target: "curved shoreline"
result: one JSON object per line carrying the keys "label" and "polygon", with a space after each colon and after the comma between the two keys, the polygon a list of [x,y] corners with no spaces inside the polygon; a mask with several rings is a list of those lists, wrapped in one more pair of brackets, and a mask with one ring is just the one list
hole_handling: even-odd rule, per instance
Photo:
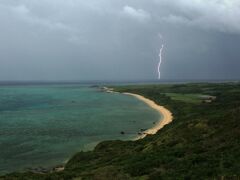
{"label": "curved shoreline", "polygon": [[153,127],[148,129],[145,131],[134,140],[137,140],[141,139],[143,138],[150,134],[151,135],[155,134],[166,125],[172,122],[173,118],[172,114],[169,110],[164,107],[157,104],[153,101],[141,95],[132,93],[128,93],[126,92],[121,94],[129,95],[135,97],[140,100],[142,101],[152,108],[159,112],[162,116],[157,123]]}
{"label": "curved shoreline", "polygon": [[[121,93],[122,94],[132,96],[142,101],[155,110],[161,115],[161,117],[158,121],[153,127],[146,130],[142,132],[142,134],[133,139],[134,141],[139,140],[144,138],[148,135],[152,135],[155,134],[166,125],[172,122],[173,118],[172,113],[167,109],[163,106],[161,106],[155,103],[154,101],[147,98],[141,95],[137,94],[124,92],[125,93]],[[110,89],[106,87],[104,87],[104,91],[108,93],[118,93],[120,92],[114,91],[114,89]],[[66,168],[63,166],[59,166],[61,167],[56,167],[54,168],[54,172],[59,172],[64,170]]]}
{"label": "curved shoreline", "polygon": [[[122,94],[132,96],[142,101],[152,108],[156,110],[160,115],[161,113],[161,117],[158,121],[153,127],[146,130],[142,132],[142,134],[133,139],[134,141],[139,140],[144,138],[148,135],[152,135],[155,134],[166,125],[172,122],[173,118],[172,113],[167,109],[163,106],[161,106],[157,104],[153,101],[141,95],[137,94],[124,92],[125,93],[121,93]],[[59,166],[61,167],[56,167],[54,168],[54,172],[60,172],[64,170],[66,168],[63,166]],[[118,92],[113,90],[106,87],[104,87],[104,91],[108,93],[120,93]]]}

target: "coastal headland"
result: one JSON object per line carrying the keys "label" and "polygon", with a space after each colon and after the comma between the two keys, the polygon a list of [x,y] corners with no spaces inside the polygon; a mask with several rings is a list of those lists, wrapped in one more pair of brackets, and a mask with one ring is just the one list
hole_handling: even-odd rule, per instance
{"label": "coastal headland", "polygon": [[84,152],[80,152],[74,155],[66,164],[64,170],[59,172],[55,171],[42,174],[30,172],[16,173],[8,174],[0,177],[0,179],[25,179],[29,180],[36,179],[93,179],[117,179],[122,180],[153,179],[239,179],[240,175],[240,169],[239,164],[240,160],[239,147],[240,149],[239,137],[240,121],[239,117],[240,111],[240,83],[231,82],[227,83],[196,83],[174,84],[131,85],[119,86],[112,86],[113,90],[120,93],[129,92],[125,95],[134,96],[137,98],[146,98],[148,102],[158,108],[157,103],[170,110],[174,117],[174,121],[166,115],[162,109],[163,119],[159,121],[160,125],[156,124],[152,129],[146,130],[149,134],[153,133],[153,135],[146,136],[142,139],[134,141],[124,141],[118,140],[104,141],[98,144],[93,151]]}

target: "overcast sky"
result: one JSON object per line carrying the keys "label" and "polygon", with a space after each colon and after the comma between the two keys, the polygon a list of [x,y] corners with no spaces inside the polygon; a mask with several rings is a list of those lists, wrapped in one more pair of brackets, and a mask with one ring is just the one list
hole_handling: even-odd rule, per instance
{"label": "overcast sky", "polygon": [[0,80],[134,80],[157,79],[157,66],[159,59],[158,55],[161,44],[165,45],[163,52],[163,60],[161,66],[161,72],[162,80],[187,79],[240,79],[240,0],[234,0],[0,0]]}

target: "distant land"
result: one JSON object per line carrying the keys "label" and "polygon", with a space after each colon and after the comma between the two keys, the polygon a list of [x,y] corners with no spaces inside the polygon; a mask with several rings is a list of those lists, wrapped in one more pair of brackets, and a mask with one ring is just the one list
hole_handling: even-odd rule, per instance
{"label": "distant land", "polygon": [[147,79],[145,80],[96,80],[64,80],[60,81],[50,80],[21,80],[23,81],[18,80],[14,81],[14,80],[9,81],[7,80],[0,80],[0,86],[3,85],[44,85],[44,84],[48,85],[54,84],[52,85],[69,84],[77,84],[96,85],[100,86],[107,85],[126,85],[130,84],[134,85],[141,84],[164,84],[193,83],[212,83],[231,82],[240,82],[240,80],[238,79],[165,79],[161,80],[153,79]]}

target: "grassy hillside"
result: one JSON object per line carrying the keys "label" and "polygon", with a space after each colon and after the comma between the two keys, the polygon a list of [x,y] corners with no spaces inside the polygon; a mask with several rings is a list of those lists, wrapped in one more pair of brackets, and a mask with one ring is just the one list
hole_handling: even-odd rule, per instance
{"label": "grassy hillside", "polygon": [[[234,83],[226,84],[200,84],[166,85],[126,86],[114,87],[115,91],[137,93],[153,100],[157,103],[163,105],[173,113],[174,117],[174,121],[170,124],[166,126],[155,135],[150,135],[141,140],[135,141],[108,141],[98,144],[94,151],[86,152],[79,152],[67,163],[64,171],[45,174],[23,173],[14,173],[4,176],[0,179],[79,179],[117,179],[121,180],[134,179],[201,179],[223,178],[230,179],[240,177],[240,84]],[[202,97],[207,97],[212,96],[217,97],[211,102],[204,102]]]}

